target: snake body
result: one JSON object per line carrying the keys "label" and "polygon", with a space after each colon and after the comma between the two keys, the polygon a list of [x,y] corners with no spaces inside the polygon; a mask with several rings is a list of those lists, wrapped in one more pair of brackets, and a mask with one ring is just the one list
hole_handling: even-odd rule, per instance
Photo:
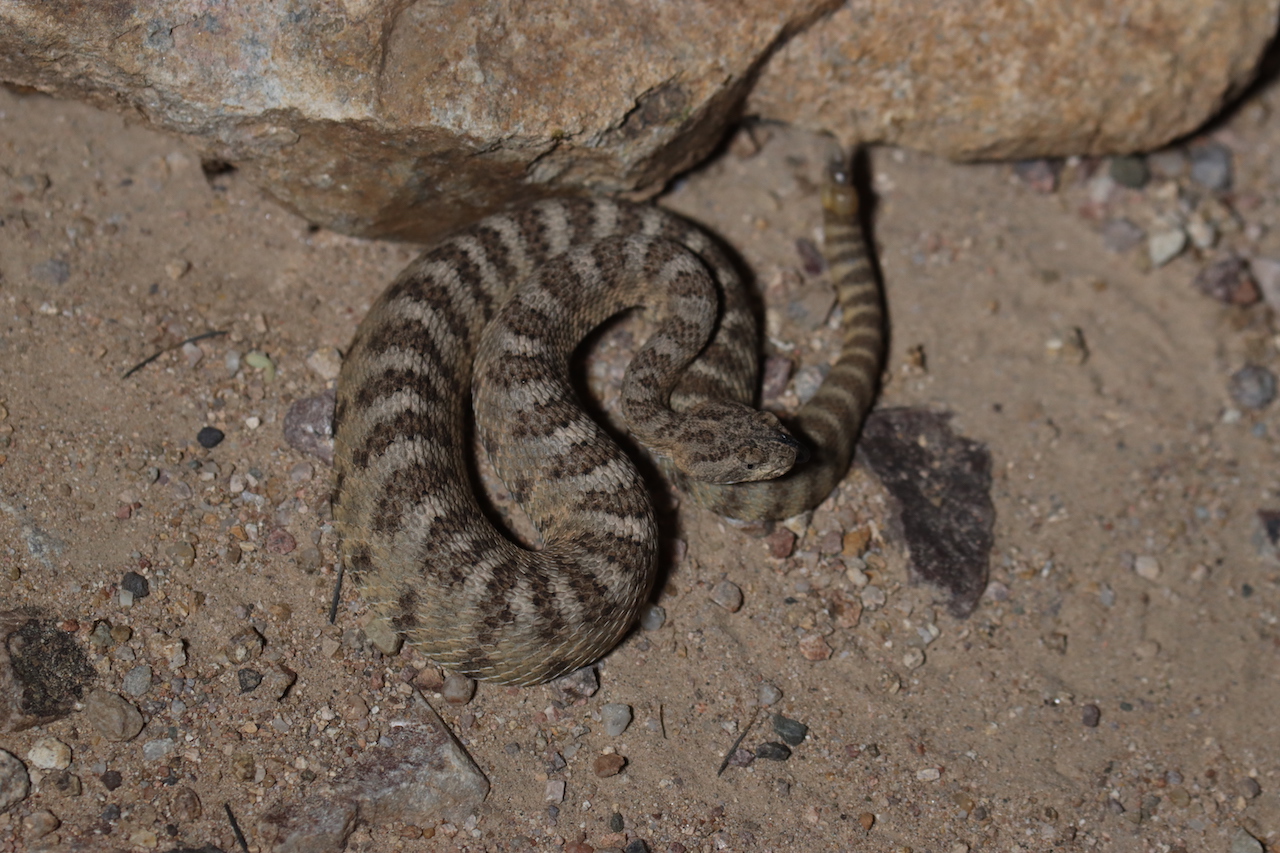
{"label": "snake body", "polygon": [[[424,252],[379,297],[359,327],[341,369],[335,418],[335,514],[344,565],[373,610],[436,663],[475,678],[511,684],[538,684],[587,665],[609,651],[631,627],[654,582],[658,550],[653,510],[637,468],[577,403],[568,378],[568,357],[592,328],[619,311],[642,305],[654,313],[657,330],[631,360],[621,393],[623,416],[634,436],[669,461],[667,467],[696,502],[732,519],[788,518],[820,503],[843,478],[878,376],[881,344],[880,297],[856,220],[857,197],[842,168],[833,168],[823,194],[826,257],[843,315],[842,352],[816,394],[782,428],[774,416],[749,409],[757,386],[758,331],[744,281],[719,246],[700,228],[662,209],[608,200],[550,200],[489,217]],[[537,551],[516,544],[482,511],[470,462],[472,395],[476,433],[503,481],[542,536]]]}

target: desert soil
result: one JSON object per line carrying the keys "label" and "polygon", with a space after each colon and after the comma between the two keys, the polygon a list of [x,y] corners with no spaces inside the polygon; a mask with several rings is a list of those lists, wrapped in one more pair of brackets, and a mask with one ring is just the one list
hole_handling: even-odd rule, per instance
{"label": "desert soil", "polygon": [[[480,688],[467,705],[445,702],[434,670],[411,650],[384,657],[365,640],[359,592],[345,588],[334,626],[326,620],[336,571],[326,463],[286,444],[281,424],[290,404],[331,387],[338,358],[369,304],[416,249],[314,230],[232,172],[207,176],[189,146],[80,105],[0,90],[0,609],[32,608],[85,645],[97,683],[141,708],[147,727],[129,742],[112,742],[81,712],[0,739],[32,774],[32,793],[0,817],[0,850],[166,850],[183,845],[238,849],[222,804],[228,805],[258,851],[257,818],[343,772],[421,688],[492,783],[487,801],[464,820],[359,827],[349,850],[597,850],[645,843],[650,851],[1252,850],[1248,836],[1280,846],[1280,566],[1258,512],[1280,510],[1280,404],[1254,411],[1231,394],[1231,376],[1246,364],[1280,371],[1274,306],[1229,304],[1192,286],[1198,272],[1229,253],[1280,260],[1280,94],[1264,90],[1200,140],[1232,153],[1234,188],[1210,193],[1170,159],[1142,190],[1116,185],[1105,161],[1067,161],[1053,190],[1004,164],[958,166],[904,151],[871,152],[875,236],[892,336],[879,404],[953,412],[953,429],[990,449],[997,519],[988,593],[968,620],[953,619],[935,591],[910,584],[887,493],[864,465],[811,517],[764,537],[681,502],[660,595],[666,623],[634,634],[601,664],[599,693],[570,702],[552,688]],[[821,142],[780,128],[757,127],[671,190],[664,202],[706,224],[738,249],[769,297],[772,347],[811,367],[829,356],[829,300],[795,241],[817,239]],[[1183,221],[1207,221],[1217,239],[1153,269],[1145,238],[1104,240],[1104,224],[1124,217],[1153,236]],[[786,762],[759,755],[777,712],[809,727]],[[65,743],[78,787],[28,755],[41,737]],[[635,721],[611,738],[599,718],[604,703],[630,704]],[[242,674],[297,673],[284,698]],[[124,379],[146,356],[212,329],[228,333],[171,351]],[[626,757],[621,774],[600,778],[594,762],[606,752]],[[149,596],[121,595],[128,571],[148,579]],[[717,776],[725,752],[751,722],[736,763]],[[211,450],[195,438],[208,425],[226,434]],[[630,336],[626,326],[602,338],[604,351]]]}

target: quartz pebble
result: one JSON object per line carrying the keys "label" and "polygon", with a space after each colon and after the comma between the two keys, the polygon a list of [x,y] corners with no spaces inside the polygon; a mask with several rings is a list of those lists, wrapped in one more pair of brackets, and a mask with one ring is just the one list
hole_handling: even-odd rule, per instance
{"label": "quartz pebble", "polygon": [[664,608],[658,605],[650,603],[642,606],[639,621],[640,627],[646,631],[655,631],[661,628],[665,623],[666,617],[666,613]]}
{"label": "quartz pebble", "polygon": [[601,707],[601,718],[605,726],[605,734],[610,737],[618,737],[629,727],[633,718],[633,711],[630,705],[619,703],[608,703]]}
{"label": "quartz pebble", "polygon": [[1109,220],[1103,227],[1102,233],[1104,245],[1107,250],[1118,254],[1126,252],[1141,244],[1146,235],[1143,229],[1128,219],[1121,218]]}
{"label": "quartz pebble", "polygon": [[1153,233],[1148,240],[1148,252],[1150,261],[1153,267],[1161,267],[1174,259],[1185,249],[1187,242],[1187,234],[1180,228],[1174,228]]}
{"label": "quartz pebble", "polygon": [[1134,571],[1141,577],[1149,581],[1154,581],[1159,577],[1161,569],[1159,563],[1154,557],[1147,555],[1137,556],[1134,562]]}
{"label": "quartz pebble", "polygon": [[56,738],[46,737],[37,740],[27,754],[28,761],[36,768],[46,770],[59,770],[67,768],[71,761],[72,753],[69,746]]}
{"label": "quartz pebble", "polygon": [[783,695],[781,690],[772,684],[766,683],[762,683],[759,688],[758,693],[758,700],[760,705],[766,707],[773,705],[780,701]]}
{"label": "quartz pebble", "polygon": [[713,602],[731,612],[737,612],[743,604],[743,593],[739,586],[727,580],[720,580],[713,588],[710,596]]}
{"label": "quartz pebble", "polygon": [[90,725],[109,741],[121,742],[130,740],[140,733],[144,725],[144,720],[138,708],[117,694],[99,689],[90,693],[85,702],[84,714]]}
{"label": "quartz pebble", "polygon": [[144,742],[142,750],[144,759],[150,761],[158,760],[168,755],[174,751],[176,745],[174,740],[169,738],[162,738]]}

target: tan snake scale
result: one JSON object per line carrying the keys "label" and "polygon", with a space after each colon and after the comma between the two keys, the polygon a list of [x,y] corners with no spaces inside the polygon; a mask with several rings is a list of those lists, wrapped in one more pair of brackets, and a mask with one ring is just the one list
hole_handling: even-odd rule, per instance
{"label": "tan snake scale", "polygon": [[[756,317],[740,274],[714,241],[697,226],[658,208],[607,200],[552,200],[489,217],[425,252],[380,296],[360,326],[342,367],[334,422],[336,453],[335,513],[344,564],[371,607],[431,660],[468,676],[512,684],[534,684],[563,675],[601,658],[629,631],[654,582],[658,552],[654,512],[637,468],[577,403],[568,378],[568,361],[585,334],[612,315],[638,305],[652,312],[657,330],[632,358],[621,392],[623,416],[635,437],[664,458],[685,492],[716,513],[742,520],[786,518],[818,505],[844,477],[878,377],[882,336],[880,298],[856,218],[857,198],[842,164],[831,168],[823,191],[825,254],[844,320],[842,352],[817,393],[781,429],[775,417],[747,408],[756,396],[759,342]],[[482,512],[470,463],[473,394],[475,430],[500,476],[542,537],[537,551],[518,545]]]}

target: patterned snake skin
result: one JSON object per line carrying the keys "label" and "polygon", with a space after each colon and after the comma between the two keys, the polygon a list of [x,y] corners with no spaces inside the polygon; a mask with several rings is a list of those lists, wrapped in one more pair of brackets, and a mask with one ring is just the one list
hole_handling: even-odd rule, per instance
{"label": "patterned snake skin", "polygon": [[[786,518],[818,505],[844,477],[878,377],[882,341],[880,297],[856,219],[857,199],[842,161],[831,165],[823,192],[826,256],[843,315],[843,349],[821,388],[782,428],[774,416],[747,408],[757,392],[757,321],[740,275],[715,242],[697,227],[661,209],[606,200],[551,200],[487,218],[424,253],[382,294],[359,327],[340,374],[335,420],[336,456],[335,514],[344,564],[374,610],[434,662],[475,678],[525,686],[556,678],[601,658],[629,631],[652,588],[658,552],[653,510],[636,466],[577,405],[567,365],[580,340],[605,319],[635,305],[651,310],[657,330],[633,358],[622,387],[622,412],[634,436],[657,453],[688,495],[715,512],[739,520]],[[537,551],[516,544],[488,519],[480,504],[470,455],[474,440],[469,412],[474,393],[475,431],[502,479],[542,536]]]}

